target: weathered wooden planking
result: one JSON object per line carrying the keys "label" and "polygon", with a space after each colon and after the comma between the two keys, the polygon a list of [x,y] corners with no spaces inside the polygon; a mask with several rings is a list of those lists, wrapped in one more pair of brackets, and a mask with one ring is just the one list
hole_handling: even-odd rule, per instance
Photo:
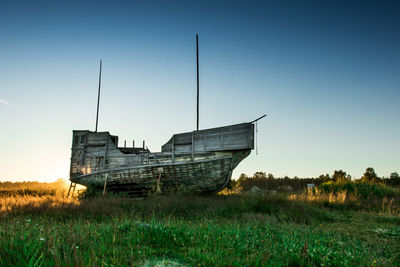
{"label": "weathered wooden planking", "polygon": [[194,153],[214,151],[236,150],[249,149],[254,149],[254,124],[249,123],[240,124],[215,128],[197,131],[178,134],[175,134],[167,143],[162,146],[162,152],[170,152],[174,149],[175,154],[188,153],[194,150]]}
{"label": "weathered wooden planking", "polygon": [[105,181],[106,174],[108,174],[107,184],[110,186],[129,185],[137,190],[146,190],[155,185],[158,178],[158,168],[163,167],[163,172],[161,178],[161,182],[162,186],[174,185],[175,186],[179,185],[184,186],[187,190],[212,192],[222,190],[230,180],[233,168],[251,152],[249,151],[239,151],[228,153],[219,153],[221,152],[210,153],[209,155],[198,160],[191,161],[187,157],[179,162],[172,163],[154,164],[138,166],[101,171],[72,178],[71,181],[88,186],[95,186],[99,187],[103,185]]}

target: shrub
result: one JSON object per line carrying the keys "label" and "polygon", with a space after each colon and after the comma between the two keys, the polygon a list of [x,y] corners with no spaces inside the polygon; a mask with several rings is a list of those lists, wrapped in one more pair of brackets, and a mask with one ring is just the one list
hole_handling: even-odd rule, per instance
{"label": "shrub", "polygon": [[349,194],[354,194],[360,197],[365,199],[373,197],[381,198],[386,197],[395,197],[400,196],[400,192],[398,189],[385,185],[381,183],[355,182],[350,181],[340,182],[336,182],[331,181],[321,184],[319,187],[320,190],[325,193],[332,193],[336,194],[343,191]]}

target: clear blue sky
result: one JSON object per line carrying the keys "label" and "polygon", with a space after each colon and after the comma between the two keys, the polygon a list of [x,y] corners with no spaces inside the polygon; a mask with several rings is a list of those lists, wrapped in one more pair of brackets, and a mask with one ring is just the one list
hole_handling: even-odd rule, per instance
{"label": "clear blue sky", "polygon": [[94,129],[99,59],[103,59],[103,79],[99,128],[120,136],[120,140],[145,140],[151,151],[158,151],[173,133],[190,131],[195,128],[196,71],[195,64],[195,33],[200,35],[200,128],[206,128],[250,121],[266,113],[268,117],[259,122],[259,155],[252,154],[238,166],[232,177],[237,178],[241,172],[250,175],[257,171],[289,176],[310,177],[342,169],[355,177],[360,177],[367,167],[374,167],[378,175],[388,176],[392,171],[400,172],[400,33],[400,5],[395,2],[379,1],[87,1],[12,1],[2,0],[0,7],[0,180],[38,180],[47,181],[68,177],[72,129]]}

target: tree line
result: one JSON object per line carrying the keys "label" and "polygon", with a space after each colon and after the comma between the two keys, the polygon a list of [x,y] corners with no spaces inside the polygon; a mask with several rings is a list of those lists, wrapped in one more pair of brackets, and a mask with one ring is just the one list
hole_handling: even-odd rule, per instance
{"label": "tree line", "polygon": [[[304,189],[309,184],[314,184],[318,186],[323,183],[331,181],[339,183],[352,182],[352,177],[343,170],[335,170],[331,177],[329,174],[323,174],[318,177],[306,178],[300,178],[296,176],[292,178],[287,176],[283,177],[274,177],[272,173],[267,174],[264,172],[257,172],[252,176],[248,176],[245,174],[241,174],[237,180],[231,180],[229,187],[238,189],[242,191],[249,191],[254,185],[264,190],[276,190],[299,191]],[[354,182],[371,183],[381,183],[395,187],[400,187],[400,175],[396,172],[391,173],[389,177],[379,177],[373,167],[368,167],[360,179],[354,179]]]}

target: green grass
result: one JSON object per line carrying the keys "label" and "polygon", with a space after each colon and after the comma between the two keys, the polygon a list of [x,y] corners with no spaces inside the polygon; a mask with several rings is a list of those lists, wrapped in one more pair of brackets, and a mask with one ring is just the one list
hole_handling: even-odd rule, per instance
{"label": "green grass", "polygon": [[0,188],[0,235],[0,266],[383,266],[397,266],[400,262],[400,210],[397,192],[388,187],[378,188],[366,185],[369,198],[344,188],[328,193],[266,196],[236,195],[154,195],[141,200],[115,195],[79,199],[63,197],[65,192],[53,185],[34,184],[33,188],[20,183],[15,189],[10,183]]}
{"label": "green grass", "polygon": [[105,198],[79,199],[67,200],[61,197],[27,196],[18,199],[18,203],[0,196],[0,266],[150,266],[157,265],[175,266],[179,265],[194,266],[376,266],[396,266],[400,261],[400,215],[396,214],[348,208],[344,210],[316,205],[306,201],[290,200],[285,195],[271,196],[220,195],[204,196],[179,195],[175,196],[151,196],[142,200],[109,195]]}
{"label": "green grass", "polygon": [[189,222],[170,219],[157,220],[153,219],[145,223],[126,217],[99,222],[85,219],[69,220],[65,222],[48,218],[44,220],[37,219],[18,223],[14,219],[7,222],[16,226],[8,228],[13,234],[2,233],[2,240],[8,240],[3,246],[9,249],[2,250],[2,259],[5,265],[25,265],[31,262],[42,262],[48,265],[97,265],[105,264],[119,266],[142,262],[150,258],[165,258],[192,265],[249,265],[253,266],[270,265],[318,265],[322,264],[345,265],[367,265],[375,261],[388,261],[387,255],[381,249],[371,254],[377,248],[349,235],[342,235],[327,231],[315,230],[309,227],[284,223],[238,223],[224,224],[208,221]]}

